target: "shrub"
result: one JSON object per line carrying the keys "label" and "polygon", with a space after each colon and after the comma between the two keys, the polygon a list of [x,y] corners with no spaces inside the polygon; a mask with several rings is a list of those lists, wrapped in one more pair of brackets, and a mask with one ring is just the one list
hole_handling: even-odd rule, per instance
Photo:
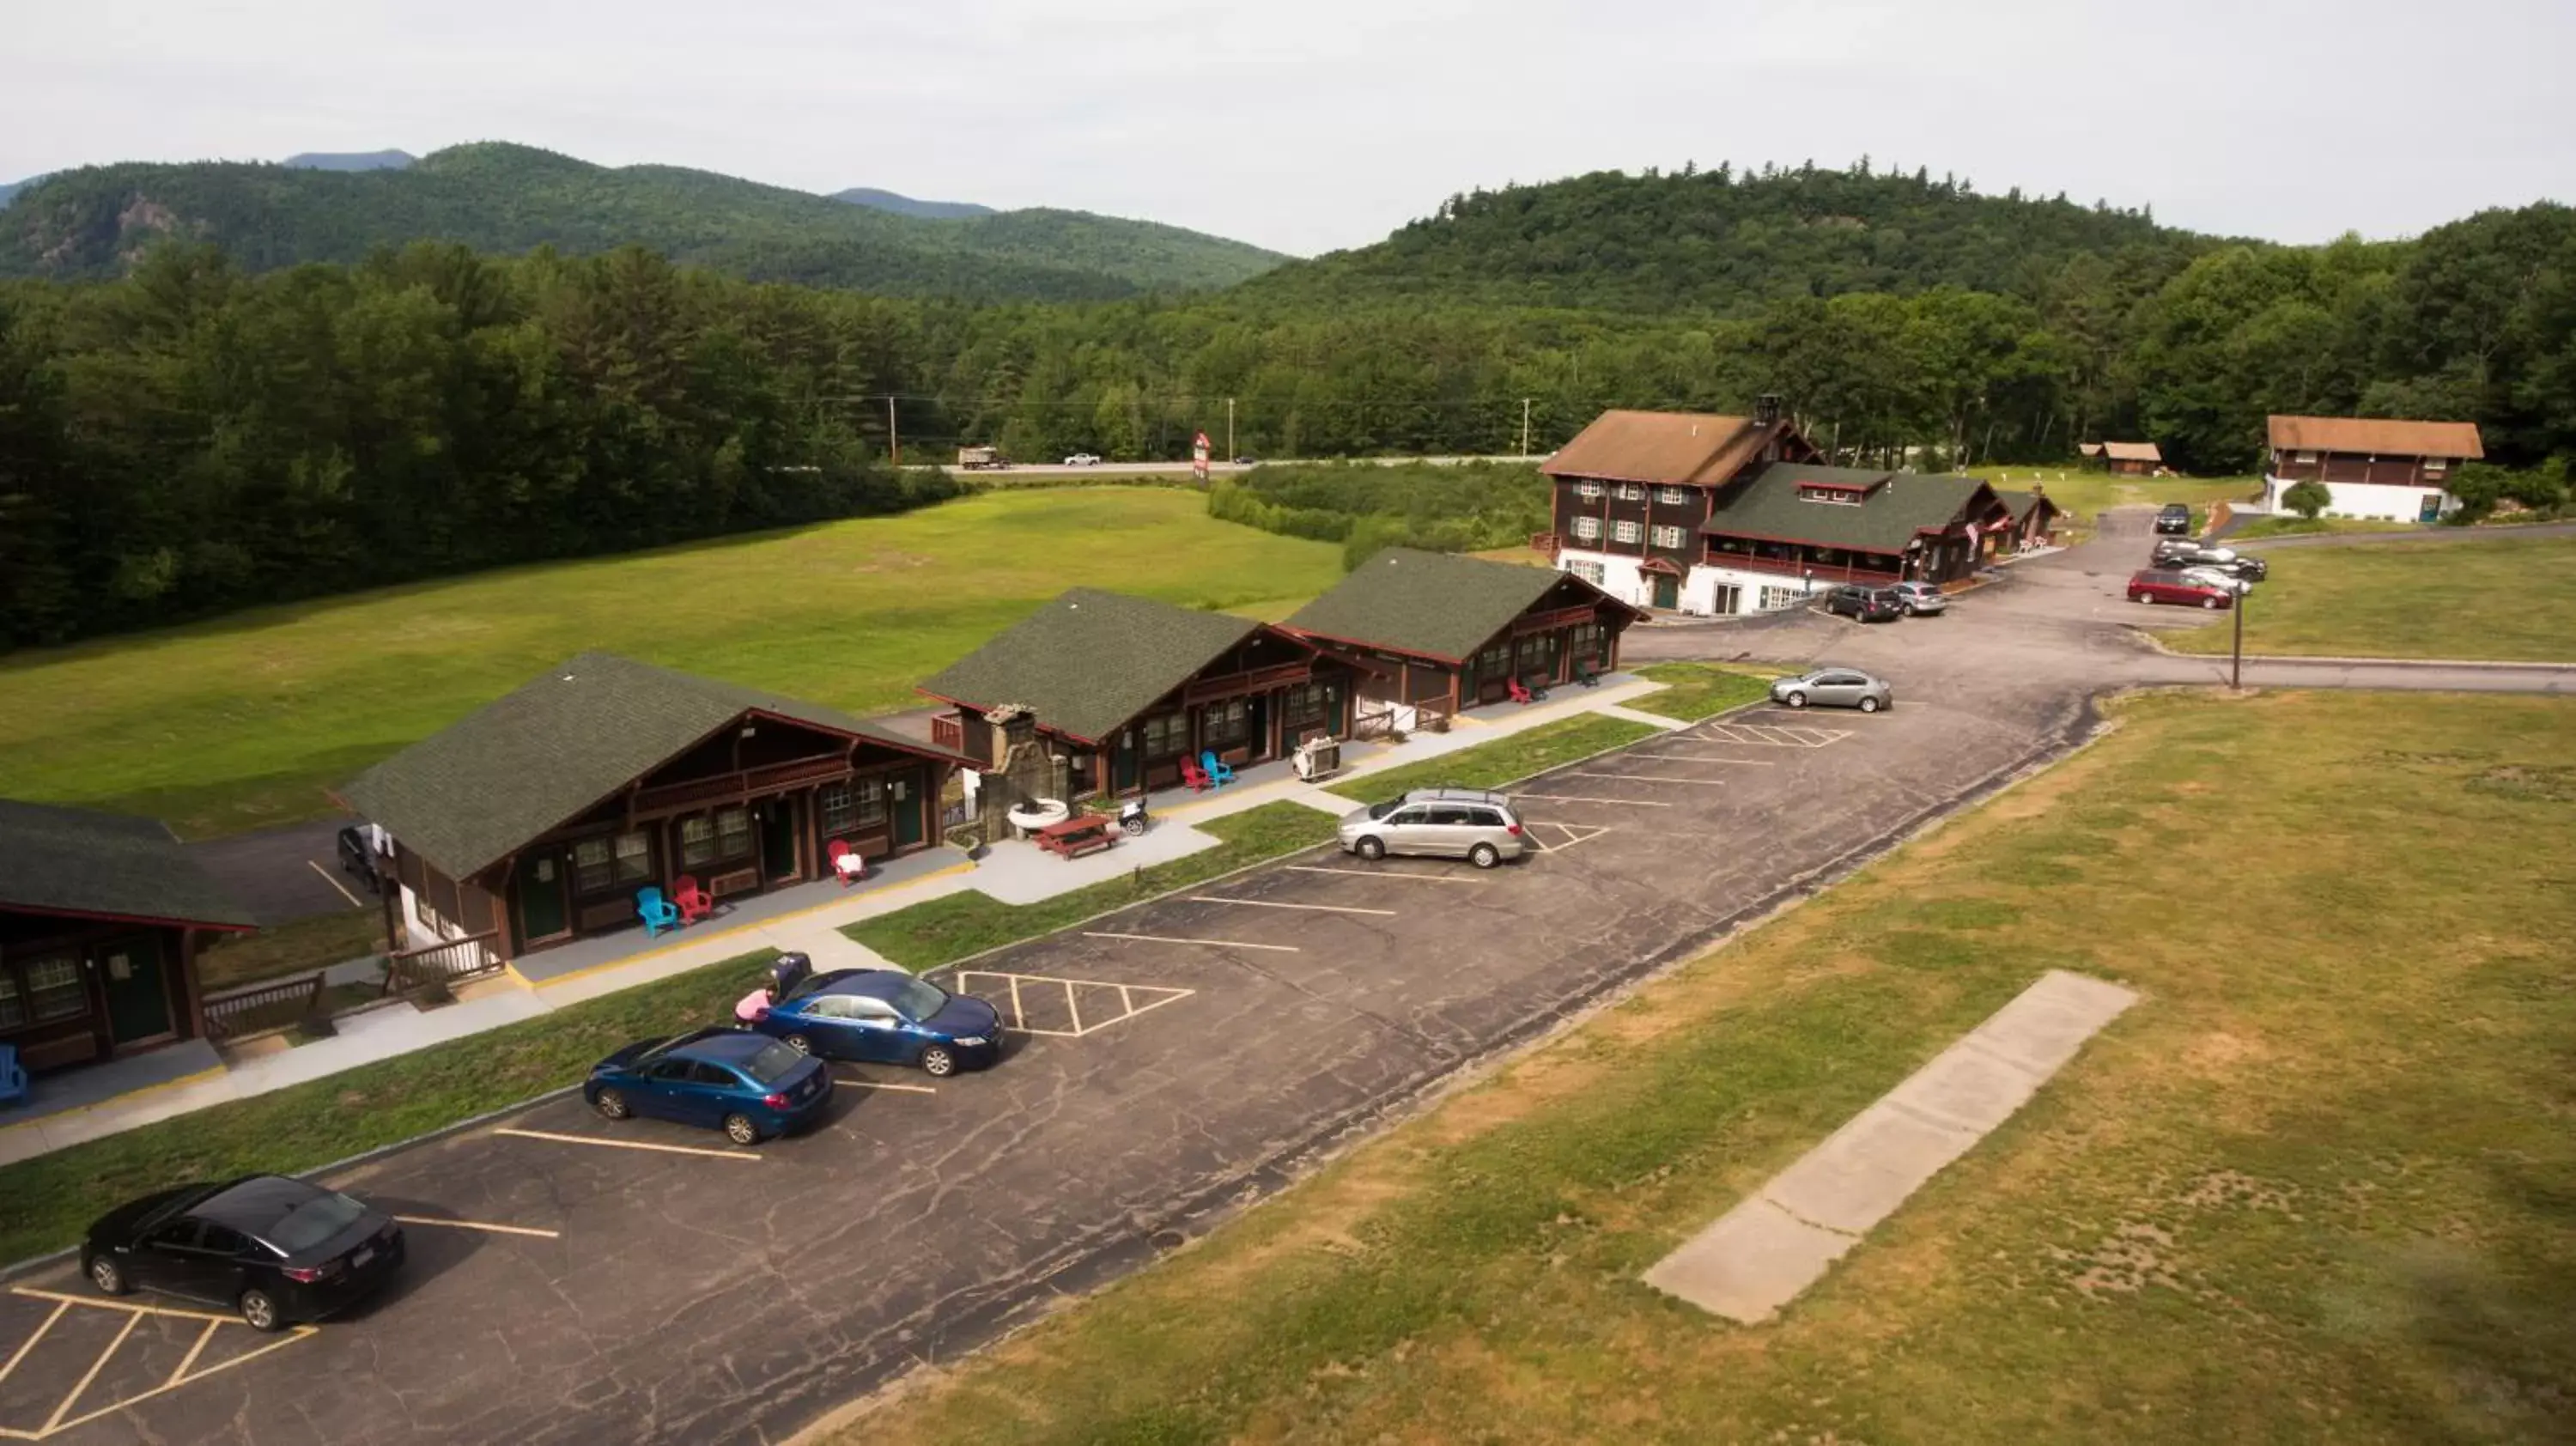
{"label": "shrub", "polygon": [[2333,499],[2328,488],[2316,481],[2310,480],[2297,483],[2282,494],[2282,503],[2303,518],[2314,521]]}

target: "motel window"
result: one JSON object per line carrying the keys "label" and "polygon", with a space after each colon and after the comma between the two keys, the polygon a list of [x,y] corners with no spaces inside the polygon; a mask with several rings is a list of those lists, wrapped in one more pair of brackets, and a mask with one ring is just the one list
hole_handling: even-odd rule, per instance
{"label": "motel window", "polygon": [[1285,693],[1283,703],[1283,717],[1287,726],[1292,729],[1323,724],[1328,718],[1332,701],[1329,685],[1318,683],[1290,687]]}
{"label": "motel window", "polygon": [[827,785],[818,790],[818,810],[822,829],[828,835],[844,833],[852,830],[856,823],[855,800],[852,787],[846,783]]}
{"label": "motel window", "polygon": [[1630,520],[1622,520],[1613,523],[1613,536],[1615,541],[1626,544],[1633,544],[1640,541],[1643,533],[1643,523]]}
{"label": "motel window", "polygon": [[26,1005],[23,993],[12,974],[0,969],[0,1031],[14,1030],[27,1023]]}
{"label": "motel window", "polygon": [[715,859],[715,832],[712,819],[701,815],[682,819],[680,826],[680,862],[686,869],[703,867]]}
{"label": "motel window", "polygon": [[2296,462],[2301,465],[2312,465],[2318,461],[2318,453],[2314,451],[2302,450],[2296,453]]}
{"label": "motel window", "polygon": [[1577,560],[1568,559],[1564,564],[1563,570],[1596,586],[1602,585],[1606,575],[1605,565],[1600,561]]}
{"label": "motel window", "polygon": [[1178,755],[1188,750],[1189,740],[1186,715],[1176,713],[1147,719],[1142,728],[1142,756],[1148,759],[1160,759]]}
{"label": "motel window", "polygon": [[1571,528],[1572,536],[1579,541],[1597,541],[1601,531],[1600,519],[1589,516],[1578,516],[1572,519]]}
{"label": "motel window", "polygon": [[1207,705],[1203,712],[1203,739],[1206,746],[1214,750],[1243,745],[1249,737],[1249,716],[1246,699],[1237,698]]}
{"label": "motel window", "polygon": [[24,1003],[19,1011],[28,1022],[40,1023],[78,1016],[86,1012],[88,1003],[78,960],[74,956],[62,955],[32,960],[18,967],[18,983],[24,990]]}
{"label": "motel window", "polygon": [[750,815],[747,808],[736,807],[718,810],[715,815],[715,843],[719,859],[731,860],[748,856],[752,852]]}
{"label": "motel window", "polygon": [[1568,651],[1570,656],[1578,660],[1596,660],[1602,655],[1606,629],[1596,623],[1575,625],[1568,633]]}
{"label": "motel window", "polygon": [[2444,472],[2449,464],[2447,458],[2433,457],[2424,459],[2423,466],[2424,471],[2429,474],[2438,474]]}
{"label": "motel window", "polygon": [[1652,529],[1652,542],[1654,546],[1665,548],[1681,548],[1684,544],[1684,529],[1674,525],[1658,525]]}
{"label": "motel window", "polygon": [[1641,484],[1623,483],[1618,486],[1616,494],[1619,501],[1643,501],[1646,495],[1646,490]]}
{"label": "motel window", "polygon": [[1656,489],[1655,500],[1666,505],[1687,505],[1692,498],[1689,489],[1677,487],[1663,487]]}
{"label": "motel window", "polygon": [[1603,494],[1603,485],[1596,481],[1582,481],[1575,484],[1575,492],[1578,497],[1589,500],[1598,500]]}
{"label": "motel window", "polygon": [[1552,632],[1540,632],[1525,636],[1517,643],[1517,669],[1523,675],[1552,675],[1556,666],[1557,636]]}
{"label": "motel window", "polygon": [[1476,671],[1480,678],[1493,678],[1503,676],[1509,666],[1510,650],[1507,644],[1499,644],[1480,652],[1476,662]]}
{"label": "motel window", "polygon": [[425,879],[421,886],[412,891],[414,921],[435,932],[443,933],[443,925],[440,917],[430,902]]}
{"label": "motel window", "polygon": [[850,786],[852,797],[852,815],[855,826],[863,827],[883,826],[887,817],[887,780],[881,775],[855,779]]}
{"label": "motel window", "polygon": [[1798,489],[1799,499],[1806,501],[1844,505],[1861,505],[1863,497],[1860,492],[1848,489],[1820,487],[1802,487]]}
{"label": "motel window", "polygon": [[650,833],[636,830],[614,835],[581,840],[574,845],[574,868],[576,891],[585,894],[605,893],[622,886],[650,880],[653,875]]}

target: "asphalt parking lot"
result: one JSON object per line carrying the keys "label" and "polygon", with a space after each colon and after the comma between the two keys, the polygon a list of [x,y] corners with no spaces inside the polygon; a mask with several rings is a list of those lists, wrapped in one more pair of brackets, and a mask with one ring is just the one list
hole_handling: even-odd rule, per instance
{"label": "asphalt parking lot", "polygon": [[[1060,1293],[1092,1286],[1197,1232],[1461,1065],[1521,1040],[1837,870],[1956,797],[2004,777],[2072,737],[2080,708],[1969,678],[1917,692],[1899,680],[1899,707],[1883,715],[1763,708],[1534,779],[1521,793],[1539,853],[1488,874],[1448,861],[1305,855],[968,963],[963,987],[1000,1003],[1019,1035],[997,1070],[949,1079],[845,1064],[831,1118],[813,1134],[740,1152],[711,1133],[642,1120],[611,1126],[571,1097],[380,1160],[333,1181],[410,1220],[414,1255],[398,1287],[360,1312],[241,1360],[229,1325],[186,1370],[168,1352],[208,1320],[152,1317],[115,1345],[120,1308],[70,1304],[40,1340],[29,1334],[59,1302],[40,1296],[0,1300],[0,1360],[36,1341],[0,1386],[0,1429],[77,1442],[773,1441],[919,1362],[947,1360]],[[80,1294],[69,1268],[24,1286]]]}

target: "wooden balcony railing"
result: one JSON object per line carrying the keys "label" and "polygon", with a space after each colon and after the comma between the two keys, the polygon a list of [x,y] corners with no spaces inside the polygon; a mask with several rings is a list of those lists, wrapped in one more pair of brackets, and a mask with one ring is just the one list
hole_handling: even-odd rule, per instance
{"label": "wooden balcony railing", "polygon": [[637,813],[656,812],[695,804],[737,799],[840,777],[850,770],[846,759],[836,756],[796,760],[640,790],[635,796],[634,809]]}
{"label": "wooden balcony railing", "polygon": [[489,947],[498,937],[497,931],[488,931],[388,956],[384,993],[389,995],[437,983],[442,984],[501,968],[503,960]]}
{"label": "wooden balcony railing", "polygon": [[1881,569],[1849,564],[1833,564],[1714,551],[1705,557],[1705,566],[1793,577],[1811,576],[1816,582],[1841,582],[1852,581],[1880,583],[1897,581],[1901,573],[1894,566]]}
{"label": "wooden balcony railing", "polygon": [[1295,663],[1195,680],[1185,687],[1183,696],[1186,703],[1197,703],[1306,682],[1311,678],[1311,664],[1301,661]]}
{"label": "wooden balcony railing", "polygon": [[206,1000],[204,1010],[206,1034],[210,1040],[219,1043],[235,1040],[249,1034],[293,1025],[313,1013],[323,986],[323,974],[318,973]]}
{"label": "wooden balcony railing", "polygon": [[962,721],[956,714],[939,714],[931,718],[931,738],[934,745],[954,752],[963,752],[964,744]]}

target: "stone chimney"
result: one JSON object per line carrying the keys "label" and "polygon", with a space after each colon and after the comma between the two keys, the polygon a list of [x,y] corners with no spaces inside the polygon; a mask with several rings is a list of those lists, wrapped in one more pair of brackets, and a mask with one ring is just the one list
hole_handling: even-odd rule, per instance
{"label": "stone chimney", "polygon": [[996,733],[996,765],[982,776],[977,799],[983,837],[990,841],[1011,837],[1006,815],[1011,808],[1045,797],[1063,797],[1064,767],[1061,759],[1053,756],[1038,733],[1035,715],[1023,705],[1006,704],[987,713],[987,721]]}

